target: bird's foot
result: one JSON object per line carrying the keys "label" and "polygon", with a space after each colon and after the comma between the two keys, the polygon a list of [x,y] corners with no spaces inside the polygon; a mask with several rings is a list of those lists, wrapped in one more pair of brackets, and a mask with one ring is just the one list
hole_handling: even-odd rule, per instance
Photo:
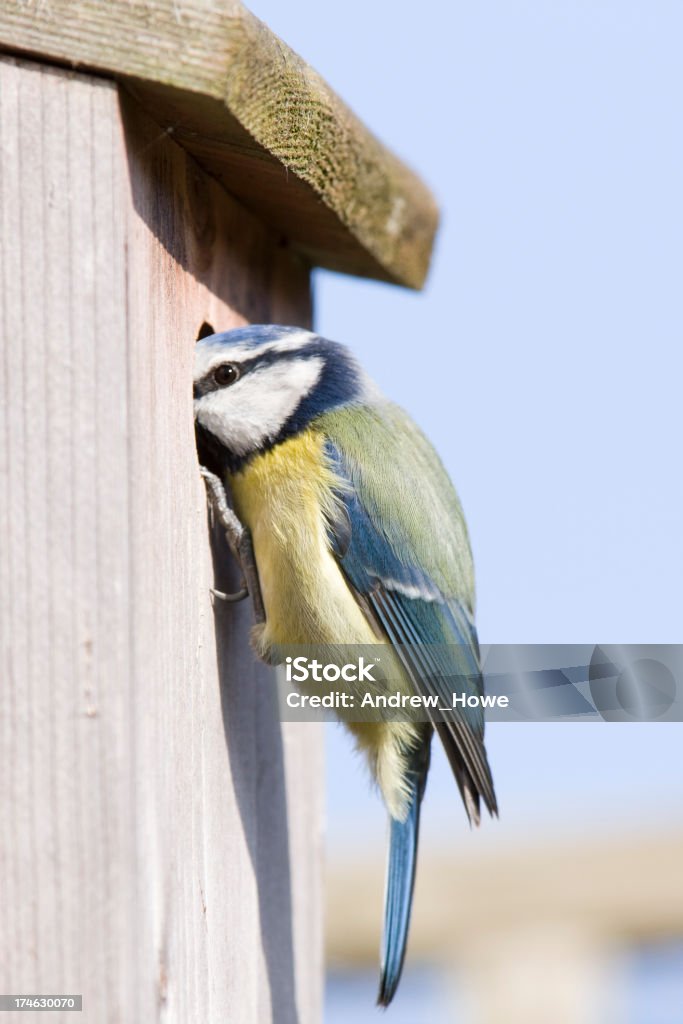
{"label": "bird's foot", "polygon": [[256,623],[265,623],[265,615],[251,537],[249,531],[241,522],[229,504],[225,488],[221,479],[205,467],[200,466],[200,471],[205,483],[210,506],[213,514],[224,529],[227,541],[231,551],[241,570],[243,578],[243,586],[234,595],[211,589],[212,597],[232,603],[241,601],[251,594]]}

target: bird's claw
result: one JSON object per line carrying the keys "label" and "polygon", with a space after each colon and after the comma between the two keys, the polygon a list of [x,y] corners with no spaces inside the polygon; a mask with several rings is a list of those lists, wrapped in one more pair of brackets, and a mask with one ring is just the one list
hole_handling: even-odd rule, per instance
{"label": "bird's claw", "polygon": [[213,599],[218,599],[230,603],[236,603],[245,599],[249,596],[249,592],[246,586],[243,586],[238,592],[232,593],[226,593],[210,587],[210,593]]}
{"label": "bird's claw", "polygon": [[229,505],[225,488],[221,479],[205,467],[200,466],[200,472],[205,482],[211,508],[213,513],[223,527],[228,543],[235,558],[240,562],[240,547],[245,531],[243,526],[234,511]]}
{"label": "bird's claw", "polygon": [[236,603],[251,595],[256,621],[260,624],[265,622],[265,614],[250,533],[243,525],[229,504],[225,488],[221,479],[205,467],[200,465],[200,471],[205,483],[211,509],[224,529],[229,547],[242,572],[244,583],[238,592],[230,595],[212,588],[212,597],[231,603]]}

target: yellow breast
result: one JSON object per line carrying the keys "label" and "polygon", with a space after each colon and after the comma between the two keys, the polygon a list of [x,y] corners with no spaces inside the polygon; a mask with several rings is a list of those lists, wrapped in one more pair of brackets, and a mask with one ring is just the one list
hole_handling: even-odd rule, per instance
{"label": "yellow breast", "polygon": [[323,436],[309,429],[250,461],[244,469],[232,476],[231,485],[237,514],[251,532],[267,620],[260,644],[263,653],[273,644],[349,644],[372,643],[377,640],[346,583],[331,552],[327,535],[326,520],[333,517],[338,500],[334,494],[339,482],[325,457]]}
{"label": "yellow breast", "polygon": [[[267,620],[262,632],[254,637],[261,655],[268,658],[273,645],[375,644],[383,641],[371,629],[336,563],[328,542],[326,521],[334,516],[339,484],[325,457],[323,436],[310,429],[250,461],[244,469],[230,477],[236,513],[251,532]],[[367,759],[372,774],[379,784],[391,814],[402,820],[407,810],[406,786],[407,753],[418,741],[418,727],[408,723],[345,722]]]}

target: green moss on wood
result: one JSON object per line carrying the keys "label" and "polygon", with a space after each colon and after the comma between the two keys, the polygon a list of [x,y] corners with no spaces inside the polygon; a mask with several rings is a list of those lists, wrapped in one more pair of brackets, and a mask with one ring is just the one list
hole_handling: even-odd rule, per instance
{"label": "green moss on wood", "polygon": [[176,137],[211,174],[279,230],[312,262],[331,268],[420,287],[427,272],[438,215],[432,196],[420,179],[374,137],[321,77],[237,1],[219,4],[195,0],[52,0],[49,5],[4,5],[0,14],[0,47],[74,65],[122,79],[161,125],[173,128]]}

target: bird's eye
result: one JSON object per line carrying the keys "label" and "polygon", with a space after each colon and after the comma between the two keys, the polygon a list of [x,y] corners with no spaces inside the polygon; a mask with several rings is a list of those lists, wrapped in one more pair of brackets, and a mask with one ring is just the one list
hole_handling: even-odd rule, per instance
{"label": "bird's eye", "polygon": [[216,383],[220,386],[227,386],[237,381],[240,375],[238,368],[233,364],[227,363],[218,366],[213,372],[213,377]]}

